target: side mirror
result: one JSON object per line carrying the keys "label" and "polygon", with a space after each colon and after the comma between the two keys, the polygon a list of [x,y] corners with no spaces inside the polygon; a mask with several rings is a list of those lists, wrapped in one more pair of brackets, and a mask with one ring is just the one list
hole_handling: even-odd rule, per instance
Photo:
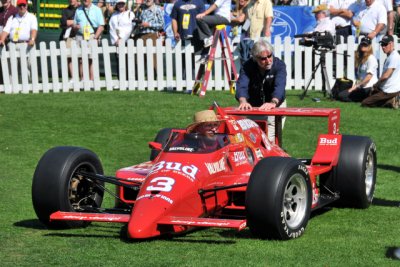
{"label": "side mirror", "polygon": [[150,142],[148,143],[150,148],[153,149],[161,151],[162,149],[162,144],[157,142]]}

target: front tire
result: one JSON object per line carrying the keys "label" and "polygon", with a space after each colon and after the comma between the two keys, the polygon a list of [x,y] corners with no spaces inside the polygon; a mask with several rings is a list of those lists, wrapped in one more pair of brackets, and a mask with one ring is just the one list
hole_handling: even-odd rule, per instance
{"label": "front tire", "polygon": [[103,174],[103,169],[101,163],[96,154],[89,150],[77,147],[54,147],[46,152],[39,161],[34,174],[32,186],[32,200],[34,209],[40,221],[50,228],[63,228],[82,227],[88,225],[88,222],[78,221],[50,221],[50,215],[57,211],[76,212],[85,209],[100,208],[103,198],[104,192],[98,185],[103,186],[104,183],[90,180],[77,174],[78,171],[84,171],[92,173]]}
{"label": "front tire", "polygon": [[[154,142],[156,142],[162,144],[162,148],[164,148],[168,141],[173,128],[163,128],[165,129],[161,129],[157,134],[154,140]],[[160,151],[152,148],[150,156],[150,161],[152,161],[159,155]]]}
{"label": "front tire", "polygon": [[286,240],[296,238],[302,235],[304,232],[310,216],[312,195],[311,188],[311,183],[306,166],[296,159],[280,157],[270,157],[262,160],[258,163],[251,174],[246,193],[246,201],[247,223],[252,233],[256,236],[262,238]]}

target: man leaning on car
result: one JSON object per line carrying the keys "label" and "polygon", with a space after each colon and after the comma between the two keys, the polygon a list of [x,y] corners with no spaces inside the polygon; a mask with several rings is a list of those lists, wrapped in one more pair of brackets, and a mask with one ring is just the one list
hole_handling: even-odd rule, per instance
{"label": "man leaning on car", "polygon": [[[236,86],[236,98],[239,102],[239,110],[250,110],[254,107],[259,107],[260,110],[269,110],[278,107],[286,107],[285,94],[286,81],[287,75],[285,63],[273,55],[274,50],[273,47],[266,39],[262,38],[255,42],[251,50],[252,57],[243,64]],[[270,116],[268,119],[268,133],[270,141],[273,142],[275,133],[275,118]]]}

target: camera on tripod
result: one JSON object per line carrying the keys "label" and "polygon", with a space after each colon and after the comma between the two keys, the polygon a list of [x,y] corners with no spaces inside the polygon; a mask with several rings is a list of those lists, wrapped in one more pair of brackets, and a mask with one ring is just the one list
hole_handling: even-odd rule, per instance
{"label": "camera on tripod", "polygon": [[324,49],[331,50],[335,48],[335,40],[334,35],[333,37],[331,33],[324,31],[326,32],[315,32],[306,34],[302,34],[294,35],[295,38],[304,38],[300,40],[299,39],[299,44],[303,46],[307,46],[308,47],[313,46],[314,49]]}

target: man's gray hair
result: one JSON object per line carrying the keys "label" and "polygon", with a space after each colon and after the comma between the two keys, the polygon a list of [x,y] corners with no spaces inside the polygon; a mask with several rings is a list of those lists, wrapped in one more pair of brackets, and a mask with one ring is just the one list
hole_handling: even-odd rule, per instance
{"label": "man's gray hair", "polygon": [[274,49],[273,47],[266,38],[260,38],[259,40],[255,42],[251,50],[251,54],[253,58],[257,57],[260,54],[265,51],[267,51],[273,53],[274,53]]}

